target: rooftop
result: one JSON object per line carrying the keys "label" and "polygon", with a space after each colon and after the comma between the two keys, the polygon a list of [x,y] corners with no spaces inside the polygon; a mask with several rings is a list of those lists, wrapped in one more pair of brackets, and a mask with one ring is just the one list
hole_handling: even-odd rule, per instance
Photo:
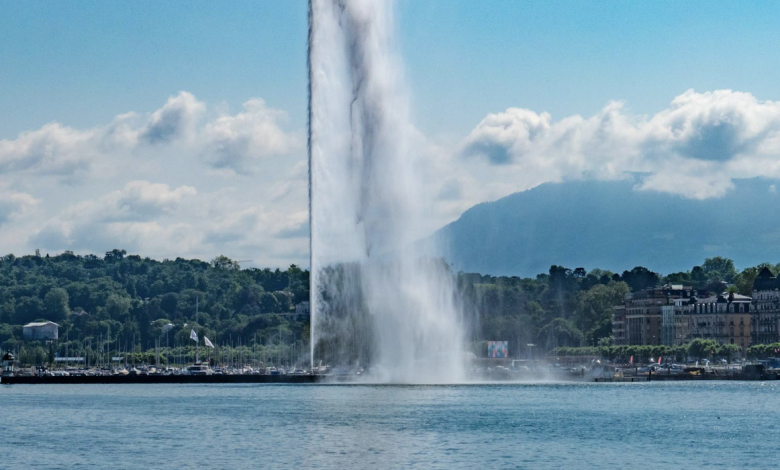
{"label": "rooftop", "polygon": [[26,327],[40,327],[50,325],[56,325],[57,327],[61,326],[51,321],[47,321],[45,322],[32,322],[25,325],[23,326]]}
{"label": "rooftop", "polygon": [[716,296],[712,296],[702,299],[698,300],[699,303],[715,303],[746,302],[748,303],[753,301],[751,297],[733,293],[724,293]]}

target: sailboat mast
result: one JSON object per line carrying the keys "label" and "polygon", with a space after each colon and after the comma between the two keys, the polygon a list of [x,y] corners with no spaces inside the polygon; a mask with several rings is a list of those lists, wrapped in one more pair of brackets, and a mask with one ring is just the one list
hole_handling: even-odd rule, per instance
{"label": "sailboat mast", "polygon": [[[198,323],[199,318],[199,314],[198,307],[199,303],[198,301],[198,297],[196,297],[196,326],[199,326],[199,321]],[[199,361],[199,355],[198,357],[199,350],[199,337],[198,335],[198,339],[196,342],[196,353],[195,362],[198,363]]]}

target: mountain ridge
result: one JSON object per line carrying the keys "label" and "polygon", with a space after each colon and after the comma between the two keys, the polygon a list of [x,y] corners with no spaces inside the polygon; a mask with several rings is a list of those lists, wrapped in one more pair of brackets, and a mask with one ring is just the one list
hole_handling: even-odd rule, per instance
{"label": "mountain ridge", "polygon": [[553,263],[570,267],[601,268],[620,272],[640,265],[662,273],[684,271],[703,262],[705,258],[719,255],[732,258],[740,268],[778,259],[780,236],[780,198],[771,179],[754,178],[734,181],[735,187],[722,198],[696,200],[659,192],[634,190],[634,180],[606,181],[575,181],[560,183],[548,183],[489,202],[480,203],[465,211],[459,219],[443,227],[432,235],[437,254],[447,259],[456,270],[527,277],[546,272]]}

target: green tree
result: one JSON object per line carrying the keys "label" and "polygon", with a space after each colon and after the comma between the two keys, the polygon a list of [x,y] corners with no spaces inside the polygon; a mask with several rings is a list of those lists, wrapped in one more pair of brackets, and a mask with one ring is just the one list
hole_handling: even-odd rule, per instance
{"label": "green tree", "polygon": [[666,275],[664,281],[665,283],[683,285],[691,285],[692,283],[691,274],[690,270],[685,272],[681,272],[673,273]]}
{"label": "green tree", "polygon": [[236,271],[240,269],[240,264],[236,261],[234,261],[224,255],[220,255],[213,259],[211,263],[214,268],[220,270]]}
{"label": "green tree", "polygon": [[121,261],[127,253],[125,250],[113,249],[113,250],[105,253],[104,260],[107,262],[112,262]]}
{"label": "green tree", "polygon": [[169,315],[174,313],[177,309],[178,305],[178,294],[170,292],[163,295],[160,299],[160,308]]}
{"label": "green tree", "polygon": [[624,271],[620,279],[629,285],[631,291],[636,292],[645,289],[657,286],[660,282],[660,275],[642,266],[638,266],[629,271]]}
{"label": "green tree", "polygon": [[272,293],[263,292],[260,296],[259,302],[261,311],[264,313],[273,313],[279,311],[279,303],[276,297]]}
{"label": "green tree", "polygon": [[730,283],[734,282],[737,275],[737,273],[732,260],[721,256],[718,256],[706,259],[702,266],[703,271],[708,281],[724,281]]}
{"label": "green tree", "polygon": [[612,315],[614,306],[622,303],[626,295],[630,293],[630,287],[624,282],[618,282],[610,281],[608,285],[598,284],[586,291],[581,291],[579,295],[579,302],[577,326],[586,333],[586,338],[590,344],[594,344],[602,338],[610,336]]}
{"label": "green tree", "polygon": [[14,314],[14,322],[17,324],[25,324],[43,318],[45,314],[45,308],[42,301],[38,298],[26,297],[21,297],[16,303]]}
{"label": "green tree", "polygon": [[109,317],[110,318],[116,320],[120,319],[126,316],[130,310],[131,306],[131,301],[128,297],[115,294],[111,294],[106,301],[105,309]]}
{"label": "green tree", "polygon": [[584,337],[582,333],[573,323],[562,318],[556,318],[539,330],[537,343],[546,346],[547,350],[562,346],[578,347],[582,344]]}
{"label": "green tree", "polygon": [[53,288],[44,296],[44,302],[47,318],[51,321],[58,322],[66,318],[70,314],[69,301],[69,297],[67,291],[61,288]]}
{"label": "green tree", "polygon": [[691,276],[692,286],[696,289],[702,289],[706,285],[708,281],[707,276],[704,270],[701,266],[694,266],[691,272]]}
{"label": "green tree", "polygon": [[715,341],[706,339],[695,339],[689,343],[688,348],[688,354],[691,356],[701,360],[713,354],[718,350],[719,346]]}
{"label": "green tree", "polygon": [[719,346],[716,352],[717,355],[724,358],[729,362],[731,362],[733,356],[739,353],[741,349],[738,345],[734,344],[724,344]]}

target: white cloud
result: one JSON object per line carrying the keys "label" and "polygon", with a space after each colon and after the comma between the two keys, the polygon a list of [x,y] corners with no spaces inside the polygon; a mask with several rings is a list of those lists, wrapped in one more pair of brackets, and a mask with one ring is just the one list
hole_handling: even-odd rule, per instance
{"label": "white cloud", "polygon": [[34,206],[41,202],[28,194],[14,191],[4,191],[0,193],[0,225],[8,221],[13,216],[22,215]]}
{"label": "white cloud", "polygon": [[181,186],[172,190],[167,184],[151,183],[147,181],[131,181],[121,190],[112,192],[95,201],[88,201],[77,206],[75,210],[80,214],[89,213],[104,220],[145,220],[165,214],[171,213],[185,198],[194,196],[196,192],[195,188],[188,186]]}
{"label": "white cloud", "polygon": [[164,106],[153,113],[145,127],[140,132],[140,139],[151,144],[157,144],[170,143],[180,139],[189,139],[194,132],[197,119],[204,111],[205,105],[199,101],[190,93],[183,91],[176,96],[169,98]]}
{"label": "white cloud", "polygon": [[50,123],[37,130],[21,133],[15,140],[0,140],[0,172],[5,173],[29,171],[47,175],[58,175],[71,176],[85,170],[97,151],[97,133],[93,130],[82,131],[63,126],[57,123]]}
{"label": "white cloud", "polygon": [[462,155],[480,157],[503,173],[533,175],[531,186],[545,182],[572,179],[611,179],[624,178],[631,173],[644,174],[637,185],[637,189],[663,191],[699,199],[722,196],[733,187],[731,179],[761,176],[780,177],[780,103],[758,100],[750,94],[727,90],[699,93],[690,90],[675,98],[668,108],[650,117],[629,115],[620,103],[614,102],[592,117],[571,116],[554,122],[549,114],[514,108],[488,116],[471,132],[462,145]]}
{"label": "white cloud", "polygon": [[135,247],[134,236],[153,231],[158,225],[153,221],[164,215],[172,215],[185,198],[196,196],[195,188],[184,186],[172,189],[166,184],[156,184],[145,181],[133,181],[126,184],[122,190],[113,191],[98,198],[73,204],[57,215],[46,221],[43,227],[33,239],[38,245],[55,250],[60,249],[84,249],[94,244],[104,247],[108,241],[113,241],[114,247],[123,246],[120,242],[129,243]]}
{"label": "white cloud", "polygon": [[[252,259],[258,266],[281,266],[291,263],[308,264],[307,169],[304,132],[284,130],[285,114],[256,99],[248,100],[236,114],[211,110],[192,95],[182,91],[152,113],[124,113],[102,126],[79,130],[55,122],[0,142],[0,233],[7,250],[22,253],[38,248],[52,252],[68,249],[84,253],[121,248],[155,258],[195,257],[207,260],[220,253],[239,259]],[[555,121],[549,114],[514,108],[487,116],[466,139],[434,140],[411,128],[409,148],[419,156],[417,171],[425,182],[418,200],[429,232],[454,219],[471,206],[550,181],[635,178],[637,190],[662,191],[695,198],[720,197],[733,187],[732,179],[757,176],[780,177],[780,104],[756,100],[751,94],[724,91],[699,93],[689,91],[677,97],[668,108],[652,116],[635,116],[615,101],[591,117],[572,116]]]}
{"label": "white cloud", "polygon": [[266,106],[262,99],[251,99],[244,104],[243,111],[234,115],[221,114],[199,126],[207,107],[190,93],[183,91],[169,98],[161,108],[145,116],[132,112],[118,115],[107,125],[84,130],[74,129],[55,122],[47,124],[39,129],[21,133],[14,139],[0,140],[0,173],[23,172],[43,176],[54,175],[69,183],[90,176],[104,177],[106,171],[114,171],[119,164],[138,164],[130,159],[154,159],[173,151],[186,152],[190,155],[200,155],[210,167],[230,170],[236,173],[250,173],[256,169],[261,158],[277,155],[286,155],[302,149],[305,141],[302,133],[284,131],[279,124],[285,120],[285,113]]}
{"label": "white cloud", "polygon": [[244,103],[242,112],[235,115],[224,114],[206,125],[203,130],[202,137],[204,158],[215,168],[228,168],[239,173],[248,173],[261,157],[287,154],[302,147],[303,139],[300,135],[285,133],[279,126],[279,122],[287,119],[284,112],[267,107],[262,99],[253,99]]}
{"label": "white cloud", "polygon": [[46,220],[30,240],[30,245],[52,252],[71,250],[78,253],[101,252],[119,248],[157,258],[192,257],[208,260],[220,253],[239,259],[251,259],[259,266],[282,266],[293,262],[306,264],[308,240],[295,231],[306,225],[307,213],[306,209],[291,211],[290,206],[273,204],[268,209],[258,200],[242,200],[242,194],[234,190],[221,190],[213,193],[201,194],[189,186],[171,187],[165,184],[134,181],[127,184],[122,190],[109,192],[95,199],[74,203],[60,213]]}
{"label": "white cloud", "polygon": [[162,107],[149,113],[128,112],[118,115],[106,124],[80,130],[55,122],[0,142],[0,236],[9,250],[21,254],[37,248],[50,252],[69,250],[84,253],[120,248],[157,258],[196,257],[207,260],[220,253],[239,259],[253,259],[259,266],[281,266],[291,263],[307,264],[307,186],[305,132],[285,130],[286,113],[267,106],[262,99],[248,99],[240,111],[232,115],[220,105],[212,110],[190,93],[184,91],[170,97]]}

